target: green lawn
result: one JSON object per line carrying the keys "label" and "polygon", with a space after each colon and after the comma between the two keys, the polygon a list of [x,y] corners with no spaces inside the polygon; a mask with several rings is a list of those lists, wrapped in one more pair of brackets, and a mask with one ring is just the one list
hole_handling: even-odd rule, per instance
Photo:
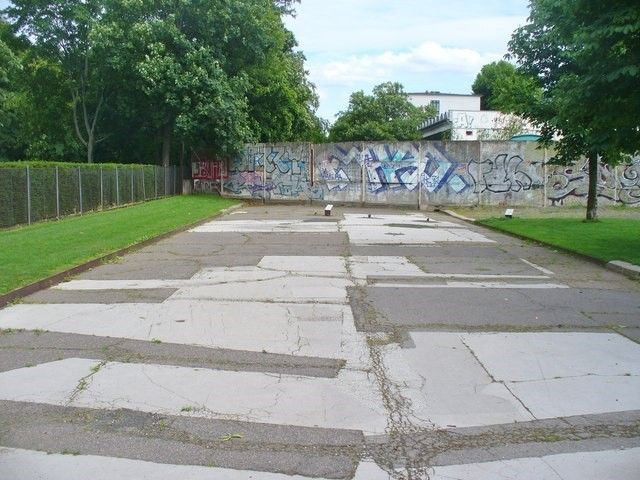
{"label": "green lawn", "polygon": [[213,216],[221,210],[238,202],[207,195],[171,197],[117,209],[83,215],[6,230],[0,230],[0,295],[88,261],[159,235]]}
{"label": "green lawn", "polygon": [[596,222],[586,222],[580,219],[568,218],[491,218],[478,221],[479,223],[537,240],[575,252],[587,255],[604,261],[621,260],[640,265],[640,218],[606,218]]}

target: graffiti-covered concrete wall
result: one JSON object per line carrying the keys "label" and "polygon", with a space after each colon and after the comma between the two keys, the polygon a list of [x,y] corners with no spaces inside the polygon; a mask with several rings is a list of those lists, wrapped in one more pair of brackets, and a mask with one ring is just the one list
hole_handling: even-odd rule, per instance
{"label": "graffiti-covered concrete wall", "polygon": [[[548,165],[546,152],[532,142],[496,142],[401,142],[397,143],[367,142],[315,145],[303,143],[247,145],[241,154],[230,160],[227,178],[224,183],[224,193],[232,196],[270,200],[316,201],[398,205],[421,207],[445,205],[474,205],[539,206],[584,203],[588,184],[586,163],[582,159],[571,167]],[[617,167],[601,166],[599,172],[600,197],[605,201],[640,206],[640,158],[634,158],[630,164]]]}

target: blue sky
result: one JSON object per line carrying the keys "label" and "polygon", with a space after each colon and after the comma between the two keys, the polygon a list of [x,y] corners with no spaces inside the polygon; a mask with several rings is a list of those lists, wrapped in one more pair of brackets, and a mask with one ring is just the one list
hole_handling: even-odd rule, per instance
{"label": "blue sky", "polygon": [[[525,23],[528,12],[528,0],[303,0],[298,6],[296,18],[286,18],[287,27],[294,32],[300,48],[307,57],[306,67],[320,97],[319,115],[333,122],[337,112],[347,107],[349,95],[356,90],[370,91],[374,85],[387,81],[398,81],[405,86],[406,91],[434,90],[451,93],[470,93],[473,80],[483,65],[504,57],[512,30]],[[0,0],[0,8],[7,6],[9,1]]]}
{"label": "blue sky", "polygon": [[287,27],[293,31],[307,59],[307,68],[320,96],[319,115],[333,122],[336,112],[347,108],[349,95],[356,90],[370,91],[374,85],[387,81],[399,81],[410,92],[433,90],[451,93],[470,93],[473,80],[483,65],[502,58],[507,50],[507,43],[513,30],[526,22],[528,14],[528,0],[438,0],[302,0],[295,18],[286,19]]}

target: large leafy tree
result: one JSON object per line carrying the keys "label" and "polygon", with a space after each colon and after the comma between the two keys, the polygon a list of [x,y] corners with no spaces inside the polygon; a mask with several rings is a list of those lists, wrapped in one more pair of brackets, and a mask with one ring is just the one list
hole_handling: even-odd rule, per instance
{"label": "large leafy tree", "polygon": [[12,106],[12,98],[15,94],[13,84],[20,69],[20,62],[6,42],[0,36],[0,158],[8,156],[9,144],[12,143],[10,131],[12,124],[15,123],[15,112]]}
{"label": "large leafy tree", "polygon": [[313,111],[317,101],[312,85],[307,82],[301,55],[292,51],[296,41],[284,27],[281,19],[282,11],[291,11],[293,2],[273,2],[269,0],[206,1],[160,0],[143,0],[136,2],[121,0],[108,0],[105,15],[93,38],[106,61],[110,76],[126,87],[119,96],[130,100],[116,103],[126,110],[131,105],[146,118],[151,128],[157,131],[162,145],[162,163],[166,165],[170,160],[172,143],[177,139],[195,147],[205,145],[221,152],[230,152],[238,149],[241,143],[250,140],[276,141],[301,139],[311,133],[317,122]]}
{"label": "large leafy tree", "polygon": [[481,110],[495,110],[505,112],[513,112],[520,109],[524,105],[537,102],[542,94],[535,78],[527,75],[520,71],[512,64],[504,60],[483,65],[472,86],[472,92],[481,96]]}
{"label": "large leafy tree", "polygon": [[330,129],[329,139],[336,142],[369,140],[373,141],[380,140],[397,141],[420,140],[419,126],[426,118],[437,115],[433,107],[417,107],[409,102],[401,84],[392,82],[386,82],[374,87],[372,95],[368,95],[361,91],[354,92],[351,96],[347,110],[340,112],[336,121]]}
{"label": "large leafy tree", "polygon": [[323,126],[314,113],[319,104],[314,85],[307,80],[307,73],[304,69],[304,57],[301,52],[294,52],[295,37],[278,22],[274,22],[273,35],[274,46],[267,51],[264,61],[251,66],[246,70],[250,87],[247,92],[247,96],[252,128],[252,134],[256,140],[263,142],[288,141],[310,141],[323,140]]}
{"label": "large leafy tree", "polygon": [[45,2],[41,0],[14,0],[11,7],[5,11],[13,26],[17,31],[24,34],[33,44],[34,49],[38,56],[57,66],[64,77],[66,90],[71,104],[73,123],[77,139],[86,147],[86,156],[89,163],[93,162],[95,146],[105,138],[99,134],[99,124],[107,93],[106,77],[100,72],[101,59],[97,58],[91,39],[91,33],[105,11],[102,2],[95,0],[58,0]]}
{"label": "large leafy tree", "polygon": [[542,100],[521,108],[520,113],[541,124],[544,143],[550,143],[555,133],[560,135],[556,148],[558,161],[570,162],[583,155],[589,159],[589,187],[586,218],[592,220],[597,218],[597,179],[598,159],[605,163],[614,164],[620,161],[625,154],[635,154],[640,148],[640,31],[640,6],[636,0],[621,0],[607,3],[604,9],[601,3],[588,0],[531,0],[529,23],[515,31],[509,45],[510,52],[524,73],[535,76],[542,88]]}

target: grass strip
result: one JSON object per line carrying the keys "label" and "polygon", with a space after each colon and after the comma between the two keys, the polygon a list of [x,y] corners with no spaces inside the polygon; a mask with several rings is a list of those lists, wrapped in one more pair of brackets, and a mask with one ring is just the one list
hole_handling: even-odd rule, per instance
{"label": "grass strip", "polygon": [[621,260],[640,265],[640,219],[626,218],[607,218],[594,222],[588,222],[579,219],[565,218],[489,218],[476,223],[535,240],[573,252],[589,256],[602,261]]}
{"label": "grass strip", "polygon": [[52,221],[0,231],[0,295],[86,262],[210,217],[239,202],[210,195],[191,195],[170,197],[117,209],[65,218],[59,221]]}

